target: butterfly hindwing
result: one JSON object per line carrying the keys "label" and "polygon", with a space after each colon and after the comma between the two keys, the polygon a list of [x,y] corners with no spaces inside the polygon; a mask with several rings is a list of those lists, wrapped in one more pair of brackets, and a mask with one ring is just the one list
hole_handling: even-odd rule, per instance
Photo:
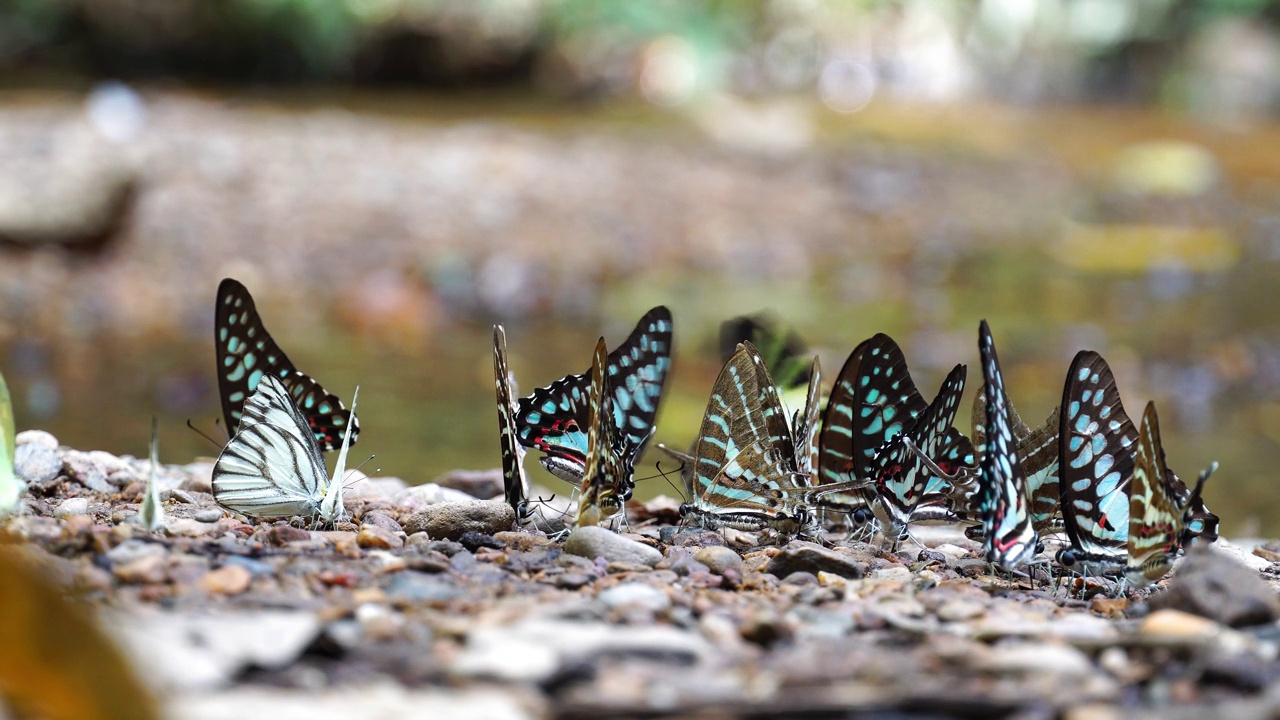
{"label": "butterfly hindwing", "polygon": [[263,377],[273,376],[282,381],[288,393],[302,413],[324,451],[336,450],[349,432],[353,444],[358,437],[359,425],[354,413],[345,409],[339,399],[327,391],[314,379],[298,370],[271,337],[259,317],[252,297],[243,284],[227,277],[219,284],[215,315],[215,342],[219,392],[228,433],[233,433],[239,428],[246,399],[254,392]]}
{"label": "butterfly hindwing", "polygon": [[615,397],[610,391],[607,369],[608,361],[605,341],[601,337],[597,344],[593,360],[588,397],[588,448],[579,497],[577,526],[595,525],[621,512],[630,489],[628,484],[633,469],[627,464],[629,457],[623,450],[619,437],[621,431],[614,423],[611,405]]}
{"label": "butterfly hindwing", "polygon": [[493,342],[495,386],[498,412],[499,435],[505,498],[515,511],[518,522],[528,516],[529,486],[523,465],[525,448],[518,442],[514,417],[518,409],[512,388],[511,375],[507,365],[506,341],[504,327],[495,324]]}

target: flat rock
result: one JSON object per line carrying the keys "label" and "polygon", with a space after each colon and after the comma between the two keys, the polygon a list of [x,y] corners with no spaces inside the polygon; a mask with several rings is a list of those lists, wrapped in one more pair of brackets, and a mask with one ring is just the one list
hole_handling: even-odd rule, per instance
{"label": "flat rock", "polygon": [[1152,608],[1177,610],[1205,617],[1228,626],[1239,627],[1269,623],[1280,617],[1280,604],[1274,591],[1254,572],[1236,562],[1230,557],[1208,547],[1198,545],[1193,547],[1179,566],[1176,574],[1166,590],[1151,597],[1148,602]]}
{"label": "flat rock", "polygon": [[743,559],[736,551],[724,546],[709,546],[701,549],[694,555],[694,559],[707,567],[711,572],[722,575],[728,570],[732,570],[741,573],[743,566]]}
{"label": "flat rock", "polygon": [[446,602],[463,596],[466,592],[454,584],[440,576],[413,570],[406,570],[398,573],[386,588],[388,599],[412,602]]}
{"label": "flat rock", "polygon": [[235,595],[245,592],[249,587],[253,578],[252,571],[240,565],[230,564],[208,573],[200,579],[200,587],[208,593],[226,595]]}
{"label": "flat rock", "polygon": [[503,501],[481,501],[469,499],[461,502],[440,502],[426,506],[412,514],[404,524],[405,532],[411,535],[418,532],[426,532],[431,538],[457,540],[470,531],[490,535],[514,527],[516,518],[512,507]]}
{"label": "flat rock", "polygon": [[609,562],[629,562],[642,564],[653,567],[663,558],[662,553],[655,548],[621,536],[604,528],[593,526],[575,528],[566,540],[564,546],[564,552],[591,559],[602,557]]}
{"label": "flat rock", "polygon": [[107,479],[107,469],[89,453],[72,450],[68,450],[63,456],[63,464],[66,474],[84,486],[98,492],[109,493],[114,492],[116,488]]}
{"label": "flat rock", "polygon": [[60,502],[54,511],[54,517],[59,518],[64,518],[73,515],[83,515],[88,513],[89,509],[89,499],[82,497],[73,497]]}
{"label": "flat rock", "polygon": [[985,655],[980,663],[981,668],[989,672],[1007,674],[1030,674],[1065,675],[1069,677],[1082,677],[1092,672],[1092,665],[1088,657],[1081,651],[1069,645],[1057,643],[1018,642],[999,644],[992,648],[990,653]]}
{"label": "flat rock", "polygon": [[378,525],[364,523],[356,536],[356,541],[359,546],[364,548],[387,549],[398,549],[404,546],[404,541],[402,537]]}
{"label": "flat rock", "polygon": [[1208,639],[1220,633],[1223,628],[1216,622],[1206,618],[1177,610],[1162,609],[1151,613],[1143,619],[1139,627],[1140,635],[1150,638],[1188,640],[1186,639]]}
{"label": "flat rock", "polygon": [[769,561],[766,571],[780,578],[784,578],[796,572],[807,572],[816,576],[820,571],[853,579],[860,579],[866,574],[867,566],[844,555],[822,547],[816,544],[802,541],[793,541]]}
{"label": "flat rock", "polygon": [[653,612],[657,612],[667,609],[671,604],[670,598],[661,590],[650,585],[639,582],[627,582],[602,591],[597,595],[597,599],[610,608],[619,608],[629,606],[637,606]]}
{"label": "flat rock", "polygon": [[59,442],[56,437],[46,431],[33,429],[23,431],[16,434],[15,439],[15,446],[21,446],[30,444],[48,448],[46,449],[57,450],[59,446]]}
{"label": "flat rock", "polygon": [[21,479],[30,485],[38,486],[51,482],[59,476],[63,463],[62,458],[56,447],[51,448],[41,443],[32,442],[17,445],[15,450],[14,467],[15,474]]}

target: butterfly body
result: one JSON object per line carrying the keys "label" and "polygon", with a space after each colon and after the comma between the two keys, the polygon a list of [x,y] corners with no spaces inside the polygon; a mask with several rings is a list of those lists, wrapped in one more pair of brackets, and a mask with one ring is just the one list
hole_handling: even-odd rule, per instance
{"label": "butterfly body", "polygon": [[997,355],[989,327],[985,320],[980,323],[979,346],[984,380],[983,393],[985,404],[984,422],[985,440],[981,453],[978,507],[982,521],[985,555],[988,561],[1007,569],[1032,562],[1039,550],[1039,536],[1031,522],[1026,476],[1022,468],[1013,432],[1011,412]]}
{"label": "butterfly body", "polygon": [[[579,497],[578,526],[595,525],[622,512],[624,502],[630,494],[629,480],[634,474],[634,455],[626,452],[619,428],[614,424],[611,404],[614,396],[609,391],[609,382],[607,378],[607,350],[604,338],[599,338],[594,355],[588,397],[588,448]],[[647,443],[647,436],[640,445]]]}
{"label": "butterfly body", "polygon": [[298,370],[270,336],[258,315],[252,296],[242,283],[228,277],[219,284],[215,315],[215,342],[219,391],[227,433],[234,433],[242,423],[243,405],[264,377],[273,376],[282,383],[302,414],[324,452],[338,449],[347,435],[351,436],[350,443],[354,445],[359,433],[359,424],[354,412],[346,410],[338,398],[325,390],[316,380]]}
{"label": "butterfly body", "polygon": [[222,506],[251,517],[266,518],[299,516],[318,518],[332,524],[343,518],[342,482],[351,437],[345,435],[332,481],[328,475],[314,434],[283,383],[271,375],[265,375],[246,402],[240,427],[219,456],[214,466],[212,485],[214,498]]}

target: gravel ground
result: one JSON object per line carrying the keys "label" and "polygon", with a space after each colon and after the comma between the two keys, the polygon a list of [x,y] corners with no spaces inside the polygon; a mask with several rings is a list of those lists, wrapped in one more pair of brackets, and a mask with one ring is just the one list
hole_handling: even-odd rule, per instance
{"label": "gravel ground", "polygon": [[629,532],[582,528],[557,538],[512,528],[513,512],[500,500],[478,499],[498,492],[499,473],[459,473],[438,484],[410,487],[393,478],[362,479],[345,494],[351,521],[318,532],[284,522],[251,524],[212,502],[209,462],[164,467],[160,477],[167,521],[152,535],[135,524],[148,462],[62,447],[48,432],[20,433],[17,468],[30,485],[23,512],[8,525],[26,551],[93,607],[163,703],[167,718],[312,717],[337,709],[378,717],[539,718],[655,717],[848,717],[854,710],[886,717],[1198,717],[1230,711],[1233,717],[1268,717],[1280,710],[1280,636],[1276,545],[1221,542],[1189,555],[1159,588],[1122,594],[1107,582],[1050,586],[1042,579],[995,577],[957,528],[924,528],[896,554],[831,533],[828,546],[796,540],[782,546],[750,534],[703,532],[674,525],[676,501],[666,497],[629,508]]}

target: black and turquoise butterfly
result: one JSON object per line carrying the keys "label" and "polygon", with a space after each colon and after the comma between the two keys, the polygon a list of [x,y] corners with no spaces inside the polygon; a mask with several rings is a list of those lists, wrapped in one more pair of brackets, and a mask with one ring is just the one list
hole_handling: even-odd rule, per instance
{"label": "black and turquoise butterfly", "polygon": [[[865,483],[855,482],[813,486],[809,475],[803,472],[792,427],[764,361],[751,343],[743,342],[725,365],[715,382],[692,455],[672,454],[688,461],[690,469],[684,475],[689,502],[682,506],[681,514],[709,528],[730,527],[747,530],[770,528],[786,536],[812,530],[814,520],[813,509],[825,493],[852,490]],[[805,412],[808,417],[816,416],[816,412]]]}
{"label": "black and turquoise butterfly", "polygon": [[1105,360],[1095,351],[1081,351],[1074,357],[1065,382],[1061,410],[1059,444],[1060,499],[1064,525],[1071,546],[1058,551],[1057,560],[1063,567],[1091,576],[1117,573],[1123,569],[1127,558],[1131,482],[1138,434],[1123,407],[1113,374]]}
{"label": "black and turquoise butterfly", "polygon": [[[605,373],[609,390],[609,413],[620,437],[618,450],[633,466],[654,430],[654,423],[670,363],[673,326],[670,312],[665,306],[657,306],[644,315],[628,338],[608,355]],[[545,455],[539,460],[550,473],[577,486],[583,477],[588,451],[590,370],[584,373],[564,377],[520,400],[515,422],[520,444],[541,450]],[[626,478],[624,500],[630,497],[633,479]]]}
{"label": "black and turquoise butterfly", "polygon": [[[1033,429],[1024,422],[1011,403],[1008,407],[1012,430],[1017,450],[1027,482],[1031,511],[1032,525],[1042,536],[1049,532],[1061,529],[1060,494],[1058,481],[1059,467],[1059,450],[1058,445],[1060,409],[1055,407],[1042,425]],[[985,440],[985,412],[986,404],[984,392],[980,387],[973,405],[972,420],[974,445],[981,446]],[[967,532],[971,537],[975,537],[974,533]],[[977,540],[981,537],[978,531]]]}
{"label": "black and turquoise butterfly", "polygon": [[984,420],[985,442],[979,450],[981,457],[977,499],[982,525],[986,560],[1006,569],[1032,562],[1040,549],[1039,536],[1031,522],[1027,482],[1018,454],[1008,399],[993,339],[984,319],[980,324],[979,347],[984,379],[985,416]]}
{"label": "black and turquoise butterfly", "polygon": [[875,514],[887,522],[886,534],[896,540],[910,521],[951,518],[949,483],[938,472],[960,479],[976,475],[974,453],[967,439],[951,426],[964,386],[964,368],[958,365],[946,379],[933,406],[927,405],[911,378],[901,348],[888,336],[880,333],[856,347],[841,370],[827,404],[818,451],[818,474],[823,483],[857,479],[871,482],[868,490],[826,496],[829,505],[851,512],[854,522],[865,522]]}
{"label": "black and turquoise butterfly", "polygon": [[1204,484],[1218,466],[1214,462],[1200,476],[1194,488],[1188,493],[1185,486],[1167,466],[1160,436],[1158,421],[1154,403],[1147,403],[1140,431],[1131,486],[1130,509],[1125,576],[1129,582],[1140,587],[1157,581],[1167,573],[1178,551],[1188,539],[1187,528],[1194,520]]}
{"label": "black and turquoise butterfly", "polygon": [[495,384],[498,413],[499,434],[505,499],[515,511],[518,524],[529,516],[529,483],[523,467],[523,460],[526,450],[517,440],[515,417],[518,407],[512,388],[512,379],[507,364],[505,331],[501,325],[494,325],[493,343]]}
{"label": "black and turquoise butterfly", "polygon": [[257,313],[252,296],[242,284],[230,277],[220,283],[217,294],[215,317],[215,341],[218,383],[225,422],[229,434],[234,434],[240,425],[245,401],[255,392],[262,377],[272,375],[280,380],[310,426],[322,450],[327,452],[338,448],[349,432],[351,445],[357,441],[360,426],[355,415],[345,409],[341,401],[322,387],[316,380],[298,370],[270,336]]}

